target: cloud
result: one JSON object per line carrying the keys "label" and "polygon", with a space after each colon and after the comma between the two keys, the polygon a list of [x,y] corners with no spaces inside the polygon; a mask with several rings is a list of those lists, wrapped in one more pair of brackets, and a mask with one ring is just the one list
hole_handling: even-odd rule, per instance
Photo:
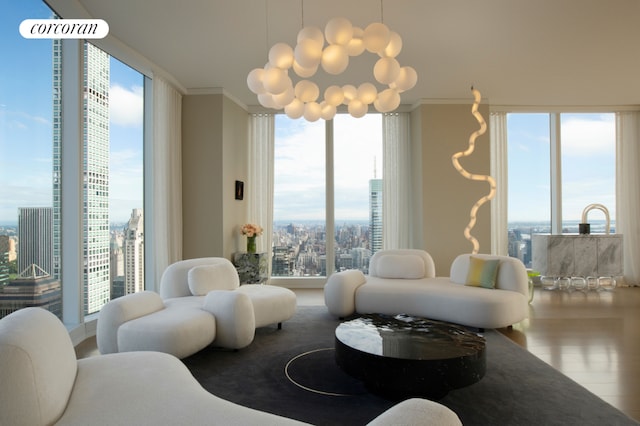
{"label": "cloud", "polygon": [[143,200],[144,183],[143,178],[143,157],[141,151],[131,148],[110,151],[109,195],[110,193],[109,204],[110,220],[113,222],[121,222],[126,221],[129,217],[133,208],[142,208]]}
{"label": "cloud", "polygon": [[[610,212],[611,218],[615,218],[615,174],[612,174],[607,177],[595,176],[584,174],[569,181],[563,182],[563,202],[562,207],[563,217],[570,220],[573,219],[577,220],[581,218],[582,211],[588,205],[594,203],[599,203],[605,205]],[[599,215],[594,212],[594,216]]]}
{"label": "cloud", "polygon": [[113,124],[128,127],[135,127],[142,126],[143,122],[143,111],[144,99],[142,86],[134,86],[128,89],[116,84],[110,87],[109,97],[110,115],[110,119]]}
{"label": "cloud", "polygon": [[[325,140],[324,121],[309,123],[303,120],[277,122],[276,130],[274,215],[275,220],[286,220],[319,219],[324,218],[326,198],[325,193]],[[340,120],[338,116],[334,122],[334,171],[336,220],[360,218],[367,218],[369,209],[368,181],[373,178],[374,157],[377,163],[377,177],[382,178],[382,153],[381,142],[382,128],[379,117],[367,117],[360,119],[348,119]]]}
{"label": "cloud", "polygon": [[123,149],[116,151],[111,151],[110,156],[110,162],[116,166],[123,163],[128,162],[133,160],[134,164],[136,163],[142,166],[142,158],[141,154],[139,150],[131,149]]}
{"label": "cloud", "polygon": [[33,115],[23,111],[9,111],[3,108],[4,109],[0,109],[0,116],[3,120],[3,125],[10,129],[28,130],[31,129],[31,124],[35,124],[45,126],[50,126],[52,121],[37,115]]}
{"label": "cloud", "polygon": [[562,122],[562,138],[563,156],[580,157],[602,155],[610,156],[615,150],[616,137],[615,118],[613,114],[603,114],[593,118],[572,117]]}
{"label": "cloud", "polygon": [[18,219],[18,208],[23,207],[52,207],[52,199],[51,182],[42,181],[38,176],[21,175],[13,181],[9,181],[0,187],[0,199],[3,201],[0,204],[0,222],[13,223],[17,223]]}

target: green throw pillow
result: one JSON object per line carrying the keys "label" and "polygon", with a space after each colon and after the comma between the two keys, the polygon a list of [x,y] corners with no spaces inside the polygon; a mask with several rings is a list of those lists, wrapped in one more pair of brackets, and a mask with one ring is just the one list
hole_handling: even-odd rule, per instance
{"label": "green throw pillow", "polygon": [[483,259],[476,257],[470,256],[470,264],[465,285],[474,286],[492,289],[496,287],[495,286],[499,262],[499,259]]}

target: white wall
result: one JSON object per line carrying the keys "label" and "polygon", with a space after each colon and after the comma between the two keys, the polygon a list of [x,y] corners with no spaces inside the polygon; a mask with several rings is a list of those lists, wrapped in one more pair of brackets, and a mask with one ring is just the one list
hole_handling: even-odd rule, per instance
{"label": "white wall", "polygon": [[188,95],[183,97],[183,137],[182,141],[183,179],[183,255],[184,259],[210,256],[225,257],[230,259],[233,252],[238,250],[236,234],[239,225],[246,221],[246,201],[235,201],[235,180],[246,180],[247,172],[247,162],[248,116],[247,112],[222,94]]}
{"label": "white wall", "polygon": [[[471,133],[479,129],[479,124],[472,115],[470,104],[436,104],[422,105],[412,113],[412,119],[418,119],[419,123],[412,123],[415,129],[412,137],[421,143],[422,214],[418,221],[418,227],[422,226],[423,238],[423,246],[434,258],[437,276],[448,276],[451,263],[457,255],[472,252],[473,246],[464,236],[463,232],[469,221],[471,208],[476,201],[490,191],[487,183],[467,180],[453,166],[451,158],[453,154],[467,149]],[[469,173],[490,174],[490,156],[489,129],[485,134],[477,139],[475,149],[472,155],[460,159],[461,164]],[[481,253],[491,253],[490,226],[490,203],[485,203],[478,212],[477,221],[470,234],[479,240]],[[487,122],[489,115],[489,107],[481,104],[479,110]]]}

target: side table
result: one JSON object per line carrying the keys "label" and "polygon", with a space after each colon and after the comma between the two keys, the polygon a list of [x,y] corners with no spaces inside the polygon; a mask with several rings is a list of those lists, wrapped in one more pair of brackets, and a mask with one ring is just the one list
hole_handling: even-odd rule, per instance
{"label": "side table", "polygon": [[240,284],[260,284],[266,282],[268,279],[268,272],[267,253],[256,253],[238,252],[233,254],[233,263],[239,275]]}

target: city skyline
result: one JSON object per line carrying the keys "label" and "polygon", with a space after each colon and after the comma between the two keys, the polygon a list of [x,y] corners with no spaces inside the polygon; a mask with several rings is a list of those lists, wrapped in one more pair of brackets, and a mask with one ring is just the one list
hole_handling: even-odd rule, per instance
{"label": "city skyline", "polygon": [[[65,85],[63,59],[70,55],[69,63],[78,62],[83,68],[79,83],[84,97],[81,104],[83,129],[80,150],[82,160],[79,164],[84,180],[81,199],[83,239],[82,306],[85,315],[97,312],[111,299],[112,283],[110,271],[110,225],[113,221],[124,222],[132,214],[128,229],[130,242],[124,251],[131,267],[125,269],[130,293],[144,288],[143,266],[142,189],[143,165],[143,76],[92,44],[78,40],[80,58],[74,58],[73,41],[22,39],[15,33],[0,41],[0,48],[6,47],[12,57],[11,66],[1,68],[0,85],[0,176],[7,184],[0,189],[0,217],[5,224],[13,224],[14,213],[32,211],[32,205],[38,205],[37,211],[50,211],[51,225],[47,233],[54,241],[48,252],[52,258],[51,265],[44,265],[53,279],[62,280],[62,209],[65,197],[62,189],[64,150],[72,147],[62,139],[64,96],[72,93]],[[53,16],[44,3],[36,1],[27,1],[13,7],[4,17],[15,25],[0,25],[2,31],[17,27],[20,21],[27,18],[49,18]],[[39,241],[37,234],[27,235],[22,231],[34,229],[21,217],[18,230],[18,259],[47,264],[47,260],[39,260],[31,246]],[[32,73],[34,78],[26,80],[17,76]],[[47,250],[44,243],[35,249]]]}

